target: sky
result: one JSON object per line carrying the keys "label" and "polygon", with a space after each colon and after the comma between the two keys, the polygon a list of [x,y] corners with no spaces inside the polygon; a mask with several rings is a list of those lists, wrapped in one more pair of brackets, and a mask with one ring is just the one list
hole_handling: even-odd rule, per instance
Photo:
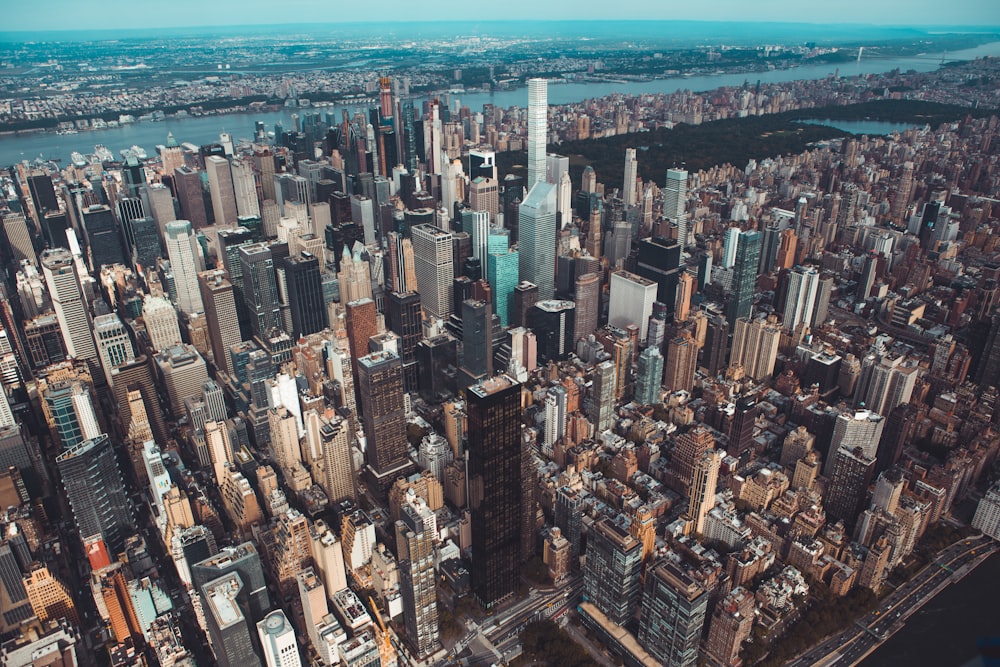
{"label": "sky", "polygon": [[[396,21],[507,20],[531,17],[538,20],[599,19],[746,21],[931,26],[942,23],[951,26],[1000,26],[1000,0],[952,0],[946,4],[938,0],[839,0],[830,3],[805,0],[712,0],[708,2],[679,2],[675,0],[634,0],[628,3],[610,3],[605,0],[579,0],[547,3],[536,0],[506,0],[497,3],[419,2],[412,0],[380,0],[376,3],[348,2],[337,0],[173,0],[166,2],[144,2],[140,0],[101,0],[96,3],[73,0],[46,0],[37,3],[3,0],[2,31],[24,31],[151,28],[280,23],[318,23],[369,22],[375,20],[372,9],[377,8],[378,18]],[[605,14],[612,7],[614,15]]]}

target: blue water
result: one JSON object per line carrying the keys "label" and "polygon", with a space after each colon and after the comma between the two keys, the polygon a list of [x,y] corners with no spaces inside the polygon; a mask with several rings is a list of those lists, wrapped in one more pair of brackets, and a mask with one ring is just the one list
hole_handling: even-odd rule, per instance
{"label": "blue water", "polygon": [[[92,153],[96,144],[104,144],[116,154],[121,149],[139,145],[153,156],[157,144],[165,143],[168,130],[173,133],[178,142],[188,142],[198,145],[218,140],[220,131],[228,131],[235,139],[251,137],[255,121],[263,121],[270,130],[279,119],[287,130],[292,127],[291,114],[297,111],[289,109],[276,112],[235,114],[201,117],[170,118],[162,122],[145,122],[70,135],[57,135],[51,132],[0,136],[0,166],[37,158],[58,159],[68,166],[71,152]],[[863,60],[859,63],[821,64],[764,72],[692,76],[624,83],[594,82],[549,84],[549,104],[567,104],[614,94],[635,95],[650,93],[671,93],[680,90],[704,91],[727,86],[739,86],[745,83],[778,83],[796,80],[825,78],[837,72],[842,77],[879,73],[895,70],[932,71],[940,66],[943,54],[927,54],[913,57]],[[487,102],[502,107],[527,106],[527,93],[525,88],[492,92],[456,93],[451,96],[477,112]],[[969,60],[985,56],[1000,56],[1000,41],[948,54],[947,60]],[[297,110],[300,115],[308,110],[332,113],[339,119],[341,106]]]}

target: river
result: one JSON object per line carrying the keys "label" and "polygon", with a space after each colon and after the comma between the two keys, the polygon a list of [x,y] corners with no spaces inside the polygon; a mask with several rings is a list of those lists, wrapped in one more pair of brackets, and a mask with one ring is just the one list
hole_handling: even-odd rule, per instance
{"label": "river", "polygon": [[[104,144],[117,156],[119,150],[137,144],[153,156],[156,145],[165,143],[168,130],[180,142],[189,142],[198,145],[217,141],[220,132],[227,131],[236,139],[251,137],[255,121],[263,121],[270,131],[279,120],[287,130],[293,127],[291,115],[313,110],[287,109],[275,112],[176,118],[170,117],[161,122],[143,122],[70,135],[60,135],[50,132],[0,136],[0,166],[40,157],[62,159],[62,164],[68,165],[71,152],[93,153],[95,144]],[[549,104],[567,104],[618,93],[628,95],[673,93],[679,90],[704,91],[730,86],[739,86],[745,82],[778,83],[796,80],[824,78],[838,72],[840,76],[881,73],[893,70],[931,71],[939,67],[944,57],[951,61],[968,60],[986,56],[1000,56],[1000,41],[960,51],[896,58],[873,58],[855,62],[811,65],[763,72],[703,75],[621,83],[603,82],[552,83],[548,89]],[[487,102],[502,107],[527,106],[527,95],[524,88],[491,92],[475,92],[451,95],[478,112]],[[342,107],[316,107],[320,113],[331,113],[339,118]],[[350,111],[357,107],[348,105]]]}
{"label": "river", "polygon": [[976,641],[984,636],[1000,637],[1000,617],[996,610],[997,581],[1000,581],[1000,552],[991,557],[960,581],[947,587],[941,594],[931,599],[916,613],[908,619],[904,627],[861,663],[861,667],[961,667],[978,654]]}

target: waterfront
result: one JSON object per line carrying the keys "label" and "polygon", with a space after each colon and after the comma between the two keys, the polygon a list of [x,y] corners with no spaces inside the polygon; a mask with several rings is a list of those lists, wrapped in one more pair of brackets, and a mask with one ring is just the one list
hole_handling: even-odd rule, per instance
{"label": "waterfront", "polygon": [[994,555],[959,582],[953,584],[931,600],[908,620],[903,628],[860,663],[861,667],[896,667],[900,665],[911,667],[960,667],[978,654],[976,640],[984,636],[1000,636],[1000,617],[996,613],[996,583],[1000,578],[1000,553]]}
{"label": "waterfront", "polygon": [[[93,153],[95,144],[104,144],[117,156],[119,150],[137,144],[153,156],[156,145],[165,143],[168,130],[173,133],[178,142],[189,142],[198,145],[218,140],[219,132],[227,131],[236,139],[251,137],[255,121],[263,121],[270,131],[279,120],[287,130],[292,127],[292,115],[315,111],[332,114],[338,118],[345,107],[353,114],[358,104],[310,109],[287,109],[262,113],[246,113],[206,116],[171,117],[162,122],[144,122],[68,135],[45,132],[0,137],[0,166],[37,158],[58,159],[68,166],[71,152]],[[596,82],[554,83],[549,88],[549,103],[558,105],[611,95],[669,94],[680,90],[703,91],[729,86],[762,83],[777,83],[806,79],[821,79],[837,73],[843,77],[899,70],[932,71],[941,65],[943,54],[925,54],[915,57],[880,59],[874,58],[835,64],[823,64],[752,73],[737,73],[670,78],[639,82]],[[451,95],[477,112],[487,103],[503,107],[526,106],[528,96],[523,88],[491,92],[456,93]],[[985,56],[1000,56],[1000,41],[947,54],[947,60],[968,60]]]}
{"label": "waterfront", "polygon": [[901,132],[917,125],[913,123],[899,123],[871,120],[859,120],[855,121],[847,120],[817,119],[803,119],[801,123],[826,126],[836,128],[857,135],[887,135],[897,131]]}

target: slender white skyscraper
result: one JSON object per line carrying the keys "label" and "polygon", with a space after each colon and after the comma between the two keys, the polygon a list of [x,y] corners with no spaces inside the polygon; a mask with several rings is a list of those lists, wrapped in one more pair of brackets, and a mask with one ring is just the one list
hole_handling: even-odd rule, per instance
{"label": "slender white skyscraper", "polygon": [[536,184],[546,180],[547,107],[547,83],[545,79],[533,78],[528,80],[529,99],[528,110],[528,179],[525,187],[529,190]]}
{"label": "slender white skyscraper", "polygon": [[538,301],[548,300],[554,298],[556,251],[556,230],[557,190],[555,185],[541,181],[532,188],[519,208],[519,275],[521,280],[528,280],[538,285]]}
{"label": "slender white skyscraper", "polygon": [[687,237],[687,218],[685,207],[687,196],[688,171],[681,169],[672,168],[667,170],[666,179],[666,185],[664,191],[664,199],[663,216],[668,219],[677,223],[678,229],[678,242],[682,248],[686,245]]}
{"label": "slender white skyscraper", "polygon": [[636,149],[632,148],[627,148],[625,154],[625,159],[623,189],[623,202],[627,208],[634,206],[637,202],[637,168]]}
{"label": "slender white skyscraper", "polygon": [[231,164],[232,180],[235,192],[237,213],[238,217],[260,217],[260,209],[252,166],[249,161],[235,160]]}
{"label": "slender white skyscraper", "polygon": [[93,335],[89,309],[84,300],[78,273],[78,266],[69,251],[63,248],[54,248],[43,252],[41,258],[43,273],[68,356],[89,362],[92,372],[100,370],[99,358]]}
{"label": "slender white skyscraper", "polygon": [[203,312],[203,304],[196,274],[204,270],[204,263],[197,238],[193,232],[190,221],[184,220],[176,220],[166,224],[166,246],[176,289],[177,309],[186,314]]}

